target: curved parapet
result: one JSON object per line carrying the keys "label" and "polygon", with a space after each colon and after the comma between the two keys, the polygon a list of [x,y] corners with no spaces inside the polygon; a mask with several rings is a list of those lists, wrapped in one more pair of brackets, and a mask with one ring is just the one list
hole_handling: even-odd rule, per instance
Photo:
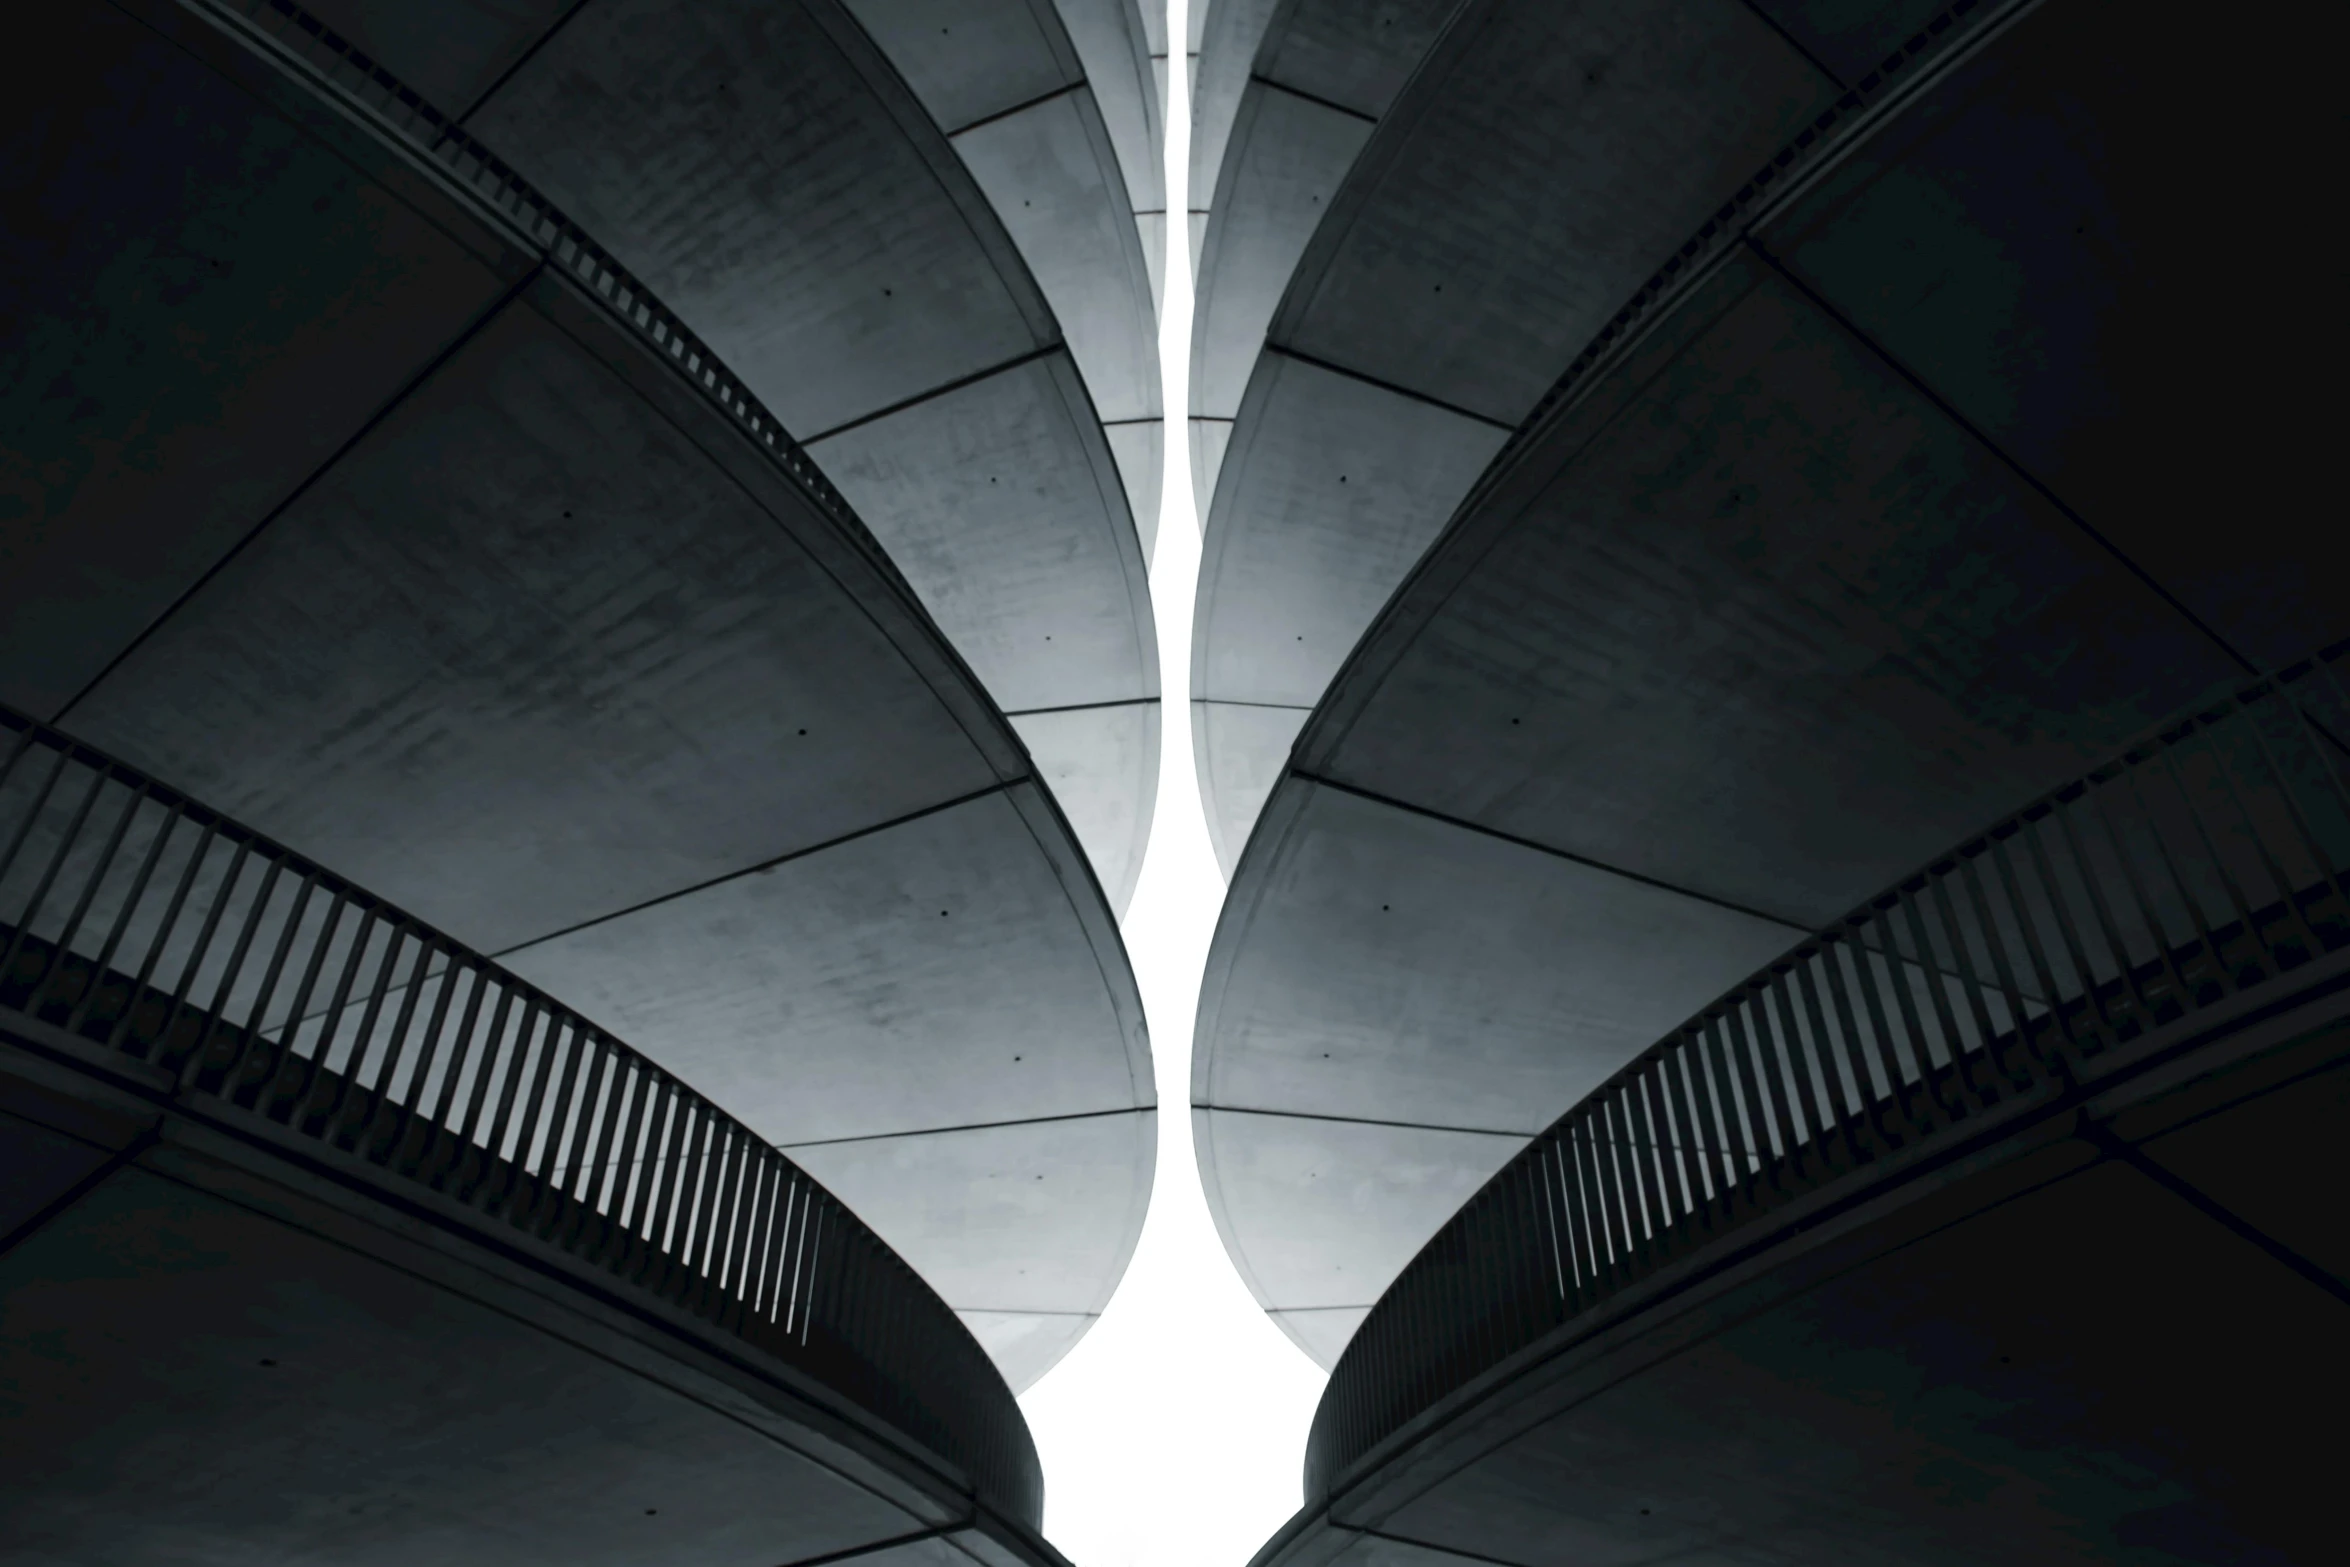
{"label": "curved parapet", "polygon": [[[1144,549],[1127,496],[1155,497],[1159,391],[1151,288],[1116,149],[1071,35],[1049,7],[800,0],[600,0],[492,5],[486,0],[323,0],[318,17],[574,218],[723,358],[859,510],[994,699],[1031,741],[1120,909],[1131,891],[1155,798],[1158,684]],[[283,17],[286,0],[236,0],[258,18]]]}
{"label": "curved parapet", "polygon": [[2319,1514],[2324,1461],[2274,1409],[2282,1387],[2322,1408],[2350,1391],[2335,1345],[2350,1311],[2350,1253],[2325,1201],[2328,1130],[2350,1105],[2350,793],[2344,786],[2345,643],[2155,729],[2109,762],[1972,836],[1731,989],[1612,1075],[1496,1174],[1403,1269],[1339,1359],[1315,1419],[1306,1465],[1307,1508],[1259,1562],[1347,1562],[1361,1532],[1478,1561],[1704,1556],[1846,1561],[2301,1560],[2334,1530]]}
{"label": "curved parapet", "polygon": [[560,210],[387,76],[217,7],[68,7],[41,119],[15,131],[28,198],[7,382],[11,569],[0,585],[0,694],[390,898],[652,1054],[840,1194],[973,1326],[1017,1385],[1049,1366],[1106,1302],[1138,1234],[1152,1167],[1152,1080],[1139,1000],[1101,887],[1016,736],[842,499],[727,364]]}
{"label": "curved parapet", "polygon": [[[2291,467],[2253,475],[2221,454],[2269,446],[2245,408],[2214,408],[2189,362],[2171,355],[2170,299],[2240,294],[2255,263],[2217,222],[2182,237],[2172,218],[2170,170],[2258,166],[2257,148],[2181,130],[2163,88],[2187,43],[2167,37],[2117,55],[2088,8],[2055,3],[1925,34],[1912,63],[1769,157],[1595,332],[1390,601],[1284,759],[1236,875],[1207,972],[1193,1090],[1201,1163],[1227,1241],[1263,1302],[1327,1363],[1420,1241],[1536,1131],[1668,1026],[1944,844],[2084,767],[2145,725],[2296,649],[2343,634],[2344,586],[2319,529],[2285,501]],[[2282,333],[2231,337],[2229,376],[2259,385]],[[2225,513],[2248,519],[2219,541],[2158,519]],[[2247,512],[2235,486],[2277,493]]]}
{"label": "curved parapet", "polygon": [[9,1165],[0,1305],[10,1398],[0,1428],[11,1553],[131,1564],[216,1559],[499,1562],[794,1561],[926,1536],[959,1538],[1043,1567],[1041,1470],[1011,1390],[957,1315],[818,1181],[685,1083],[465,944],[155,780],[0,707],[0,1137]]}

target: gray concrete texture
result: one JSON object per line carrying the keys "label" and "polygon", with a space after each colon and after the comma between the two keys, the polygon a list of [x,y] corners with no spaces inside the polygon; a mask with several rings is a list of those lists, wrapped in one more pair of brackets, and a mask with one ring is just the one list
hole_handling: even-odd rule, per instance
{"label": "gray concrete texture", "polygon": [[2327,1199],[2322,1151],[2350,1104],[2339,1024],[2332,1040],[2248,1092],[2200,1075],[2178,1094],[2133,1108],[2107,1130],[2135,1151],[2120,1159],[2068,1138],[1948,1183],[1903,1210],[1744,1270],[1711,1298],[1667,1300],[1458,1413],[1358,1481],[1333,1513],[1342,1528],[1304,1531],[1260,1562],[1386,1567],[1573,1562],[1968,1567],[1981,1563],[2302,1563],[2327,1559],[2336,1527],[2328,1509],[2331,1454],[2311,1423],[2350,1391],[2350,1362],[2336,1352],[2350,1293],[2350,1251]]}
{"label": "gray concrete texture", "polygon": [[625,1563],[677,1558],[754,1567],[876,1547],[860,1560],[1042,1566],[1058,1558],[1000,1520],[964,1532],[969,1507],[949,1476],[910,1460],[884,1437],[594,1299],[364,1200],[324,1201],[178,1136],[147,1145],[126,1113],[0,1068],[0,1235],[0,1382],[10,1390],[0,1429],[0,1562],[153,1564]]}
{"label": "gray concrete texture", "polygon": [[[1563,403],[1530,415],[1548,386],[1714,210],[1924,13],[1895,5],[1839,32],[1800,7],[1466,6],[1365,139],[1283,285],[1230,298],[1279,298],[1239,398],[1208,527],[1194,653],[1202,780],[1221,854],[1239,861],[1203,995],[1194,1090],[1212,1202],[1263,1303],[1276,1313],[1367,1306],[1428,1230],[1366,1218],[1359,1250],[1332,1236],[1332,1213],[1377,1210],[1398,1158],[1433,1215],[1437,1186],[1466,1198],[1510,1151],[1494,1136],[1547,1123],[1590,1083],[1770,954],[2156,721],[2264,664],[2350,631],[2324,528],[2290,498],[2294,460],[2249,471],[2231,454],[2280,448],[2248,407],[2213,408],[2201,370],[2176,353],[2169,299],[2246,297],[2265,263],[2225,237],[2256,218],[2258,180],[2181,232],[2177,171],[2258,167],[2252,133],[2183,126],[2161,84],[2192,63],[2180,39],[2113,47],[2090,8],[2062,2],[1973,16],[1906,78],[1887,118],[1838,121],[1837,161],[1748,203]],[[1224,1126],[1274,1113],[1394,1129],[1296,1169],[1226,1156]],[[1269,90],[1237,116],[1225,178],[1308,145],[1244,135],[1300,111]],[[2285,325],[2228,336],[2230,381],[2263,385],[2298,353]],[[1261,1259],[1320,1257],[1356,1282],[1340,1300]],[[1220,337],[1200,337],[1199,363],[1245,365]],[[1250,209],[1234,200],[1214,220],[1239,236]],[[1440,1180],[1430,1138],[1457,1140]],[[1401,969],[1421,941],[1448,955]]]}
{"label": "gray concrete texture", "polygon": [[1139,17],[1120,0],[1070,0],[1064,11],[1030,0],[817,0],[779,5],[629,0],[509,7],[473,0],[322,0],[316,11],[480,138],[604,244],[740,374],[861,512],[1001,707],[1015,714],[1083,702],[1103,709],[1060,778],[1103,834],[1086,838],[1117,907],[1129,896],[1155,793],[1155,759],[1124,743],[1132,705],[1156,732],[1157,677],[1146,573],[1162,461],[1154,283],[1136,210],[1161,205]]}
{"label": "gray concrete texture", "polygon": [[[0,589],[0,696],[201,797],[558,991],[776,1141],[887,1137],[901,1144],[851,1199],[956,1308],[979,1314],[1013,1384],[1030,1382],[1111,1293],[1149,1191],[1152,1085],[1139,1003],[1103,890],[1008,724],[885,563],[607,311],[358,123],[183,11],[86,4],[59,13],[59,48],[25,160],[6,380],[11,568]],[[1033,657],[972,631],[975,664],[1073,703],[1027,719],[1098,841],[1138,857],[1143,825],[1118,792],[1156,769],[1146,622],[1101,610],[1076,559],[1054,590],[1049,544],[1004,547],[1040,648],[1058,631],[1080,658]],[[999,378],[1047,405],[1083,404],[1065,364],[1037,358]],[[1132,536],[1094,575],[1147,612]],[[976,1183],[960,1229],[954,1184],[1016,1173],[1030,1187],[1009,1207]],[[974,1121],[999,1139],[971,1173]],[[950,525],[908,500],[904,528]],[[941,1182],[939,1192],[893,1193],[894,1178]],[[941,483],[985,487],[958,466]]]}

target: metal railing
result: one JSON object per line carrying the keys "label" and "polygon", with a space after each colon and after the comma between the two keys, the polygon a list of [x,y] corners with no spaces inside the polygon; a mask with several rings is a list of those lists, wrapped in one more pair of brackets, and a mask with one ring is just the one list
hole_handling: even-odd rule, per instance
{"label": "metal railing", "polygon": [[1642,1279],[1804,1195],[2021,1097],[2071,1085],[2079,1067],[2154,1030],[2350,945],[2350,803],[2345,641],[2156,730],[2107,764],[1999,821],[1773,962],[1632,1061],[1532,1141],[1433,1237],[1376,1303],[1335,1368],[1308,1439],[1307,1494],[1318,1497],[1363,1456],[1446,1396]]}
{"label": "metal railing", "polygon": [[332,1173],[463,1209],[466,1224],[528,1237],[628,1290],[642,1291],[816,1380],[967,1473],[981,1502],[1034,1528],[1040,1523],[1043,1482],[1028,1430],[1001,1375],[952,1310],[846,1207],[766,1142],[677,1079],[556,1001],[432,927],[222,815],[35,721],[0,705],[0,1030],[14,1013],[70,1035],[77,1049],[128,1058],[173,1075],[172,1108],[230,1131],[314,1150]]}

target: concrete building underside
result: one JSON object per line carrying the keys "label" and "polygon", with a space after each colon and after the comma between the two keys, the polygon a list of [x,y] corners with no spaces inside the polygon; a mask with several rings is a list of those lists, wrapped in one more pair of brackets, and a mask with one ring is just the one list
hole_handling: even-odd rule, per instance
{"label": "concrete building underside", "polygon": [[1040,1538],[1042,1475],[1012,1392],[968,1327],[829,1192],[661,1068],[437,930],[192,800],[11,712],[0,712],[0,1387],[0,1559],[13,1564],[452,1563],[467,1567],[686,1560],[751,1567],[851,1559],[900,1567],[1065,1567]]}
{"label": "concrete building underside", "polygon": [[2350,1038],[2337,962],[2309,994],[2141,1079],[2101,1082],[2090,1106],[2005,1132],[1997,1146],[1956,1147],[1895,1183],[1691,1252],[1621,1299],[1447,1395],[1375,1456],[1309,1492],[1309,1505],[1256,1557],[1256,1567],[1543,1567],[1562,1562],[1669,1562],[1697,1567],[1944,1567],[2314,1563],[2334,1555],[2339,1528],[2327,1509],[2331,1457],[2300,1414],[2350,1396],[2350,1363],[2338,1349],[2350,1303],[2350,1256],[2329,1192],[2326,1150],[2350,1109]]}
{"label": "concrete building underside", "polygon": [[[417,93],[358,67],[278,6],[86,0],[54,10],[7,113],[12,187],[5,399],[9,569],[0,581],[0,696],[381,892],[645,1049],[822,1179],[924,1275],[1023,1387],[1064,1352],[1108,1299],[1137,1235],[1151,1180],[1153,1089],[1141,1010],[1103,885],[1133,875],[1155,766],[1155,657],[1140,550],[1072,355],[965,167],[852,20],[819,6],[572,7],[550,37],[434,58]],[[807,456],[782,432],[842,427]],[[989,355],[1017,363],[941,393]],[[430,107],[463,100],[469,132]]]}
{"label": "concrete building underside", "polygon": [[1155,797],[1158,680],[1146,574],[1163,450],[1156,338],[1157,106],[1135,0],[791,0],[525,0],[323,0],[311,10],[565,209],[719,353],[858,509],[1040,761],[1120,910],[1132,891]]}
{"label": "concrete building underside", "polygon": [[[1214,473],[1193,652],[1201,787],[1232,882],[1200,1004],[1192,1098],[1200,1165],[1223,1238],[1260,1303],[1326,1366],[1406,1260],[1530,1136],[1681,1017],[1911,866],[2185,704],[2350,630],[2339,552],[2304,506],[2306,412],[2214,390],[2268,385],[2313,351],[2257,233],[2274,163],[2263,149],[2318,136],[2308,99],[2283,90],[2260,123],[2180,114],[2175,82],[2250,57],[2249,46],[2124,28],[2085,4],[1510,4],[1378,8],[1393,30],[1363,28],[1359,8],[1301,0],[1272,14],[1233,109],[1203,255],[1192,411],[1233,421]],[[2185,354],[2175,311],[2192,298],[2253,312]],[[1206,31],[1200,134],[1212,138],[1218,72],[1219,4]]]}

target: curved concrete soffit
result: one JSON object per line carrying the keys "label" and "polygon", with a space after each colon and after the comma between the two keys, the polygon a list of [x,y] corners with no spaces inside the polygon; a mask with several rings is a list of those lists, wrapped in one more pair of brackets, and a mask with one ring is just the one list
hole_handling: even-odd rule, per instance
{"label": "curved concrete soffit", "polygon": [[[2165,344],[2163,300],[2250,288],[2243,256],[2168,239],[2170,168],[2223,166],[2163,105],[2160,71],[2111,55],[2092,8],[2053,1],[1878,18],[1896,33],[1888,59],[1877,40],[1812,42],[1849,85],[1647,261],[1547,395],[1518,386],[1532,412],[1389,602],[1325,695],[1281,693],[1315,714],[1264,777],[1271,799],[1239,859],[1203,990],[1192,1098],[1210,1204],[1257,1297],[1326,1363],[1399,1265],[1536,1128],[1710,997],[1914,864],[2249,670],[2350,630],[2321,528],[2283,498],[2231,538],[2228,566],[2161,522],[2185,496],[2245,516],[2218,464],[2147,469],[2135,453],[2227,450],[2195,422],[2214,416]],[[1352,239],[1321,237],[1276,329],[1310,337]],[[1275,410],[1292,378],[1342,413],[1361,382],[1269,352],[1248,393]],[[1411,348],[1410,316],[1358,341],[1367,357]],[[1508,257],[1478,263],[1510,297],[1535,298]],[[1225,648],[1203,649],[1211,749]],[[1247,469],[1228,463],[1218,507],[1247,492]]]}
{"label": "curved concrete soffit", "polygon": [[[1117,907],[1125,906],[1155,799],[1158,683],[1145,551],[1128,497],[1150,481],[1157,386],[1153,317],[1139,241],[1117,210],[1118,161],[1058,18],[1015,2],[921,20],[934,8],[878,3],[856,7],[901,40],[895,64],[842,0],[580,0],[322,0],[318,15],[565,209],[715,349],[854,503],[1006,713],[1060,713],[1037,738],[1048,783],[1062,793]],[[1034,78],[1054,84],[1041,101],[966,112]],[[951,54],[905,41],[960,19],[967,32]],[[950,141],[917,91],[925,87],[965,133]],[[1040,280],[1021,254],[1044,238],[1057,261]],[[950,66],[963,59],[1002,75],[965,81]]]}
{"label": "curved concrete soffit", "polygon": [[532,188],[404,89],[270,6],[70,6],[55,23],[73,34],[31,178],[86,199],[89,168],[145,171],[108,187],[109,225],[86,225],[61,193],[24,280],[9,429],[38,476],[0,605],[0,693],[394,899],[646,1049],[837,1191],[969,1321],[1016,1387],[1035,1379],[1101,1309],[1132,1250],[1151,1182],[1153,1090],[1143,1015],[1111,911],[1082,849],[1004,717],[870,536],[736,368]]}

